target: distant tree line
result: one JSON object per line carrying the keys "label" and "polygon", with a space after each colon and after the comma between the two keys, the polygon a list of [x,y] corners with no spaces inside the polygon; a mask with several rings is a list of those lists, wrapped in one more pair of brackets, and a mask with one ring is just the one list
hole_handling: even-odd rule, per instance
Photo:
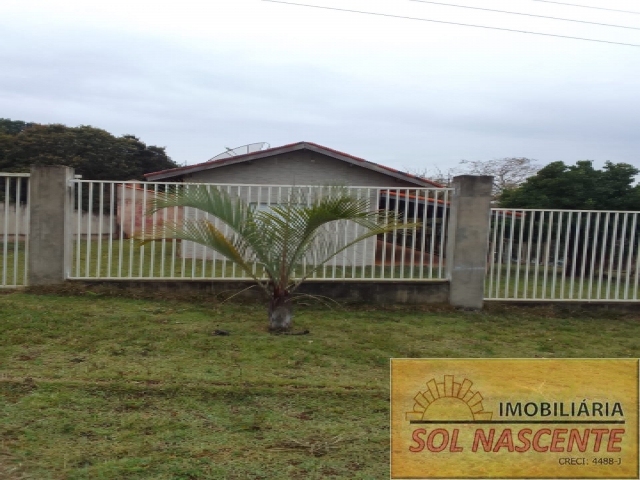
{"label": "distant tree line", "polygon": [[[147,145],[134,135],[127,134],[117,137],[102,129],[84,125],[76,127],[69,127],[62,124],[43,124],[0,118],[0,172],[20,173],[29,172],[32,165],[61,165],[73,167],[76,175],[82,175],[82,180],[103,180],[107,181],[144,180],[144,173],[179,167],[166,153],[164,147]],[[87,187],[82,192],[82,210],[97,209],[100,202],[97,193],[89,200]],[[108,211],[112,199],[107,195],[103,202],[103,210]],[[5,184],[0,181],[0,201],[5,197]],[[26,189],[21,192],[20,202],[26,202],[27,194]]]}
{"label": "distant tree line", "polygon": [[166,153],[164,147],[147,145],[134,135],[128,134],[117,137],[102,129],[85,125],[70,127],[60,124],[43,124],[0,118],[0,171],[17,173],[29,171],[31,166],[36,164],[49,165],[66,165],[75,169],[75,173],[89,180],[144,180],[144,173],[179,167]]}

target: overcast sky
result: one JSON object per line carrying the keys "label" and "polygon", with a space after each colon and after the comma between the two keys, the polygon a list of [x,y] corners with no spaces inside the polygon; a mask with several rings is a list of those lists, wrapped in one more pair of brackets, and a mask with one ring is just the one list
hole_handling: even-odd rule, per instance
{"label": "overcast sky", "polygon": [[[174,160],[186,165],[205,161],[228,148],[264,140],[275,146],[306,140],[400,169],[418,170],[455,167],[461,159],[480,160],[511,156],[528,157],[543,163],[560,160],[570,163],[583,159],[632,163],[640,168],[640,48],[634,47],[327,10],[253,0],[126,0],[95,1],[87,0],[1,0],[0,5],[0,117],[36,122],[97,126],[117,135],[132,133],[148,144],[163,146]],[[640,15],[576,7],[529,0],[441,0],[446,3],[629,26],[636,30],[496,13],[403,0],[291,0],[314,5],[610,41],[640,45]],[[568,3],[640,12],[638,0],[559,0]]]}

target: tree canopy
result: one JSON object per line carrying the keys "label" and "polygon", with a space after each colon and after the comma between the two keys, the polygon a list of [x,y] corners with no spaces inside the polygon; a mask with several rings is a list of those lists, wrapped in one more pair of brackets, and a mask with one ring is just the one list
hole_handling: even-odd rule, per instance
{"label": "tree canopy", "polygon": [[51,124],[45,125],[7,119],[0,119],[0,171],[11,172],[28,172],[33,164],[62,165],[73,167],[78,175],[82,175],[84,179],[99,180],[144,180],[143,174],[180,166],[166,154],[164,147],[149,146],[133,135],[125,135],[117,137],[102,129],[84,125],[76,127],[70,127],[60,124]]}
{"label": "tree canopy", "polygon": [[591,160],[584,160],[570,166],[560,161],[549,164],[530,177],[517,188],[506,189],[500,197],[500,207],[516,208],[567,209],[600,210],[640,210],[640,186],[634,185],[634,178],[640,171],[630,164],[606,162],[603,169],[595,169]]}
{"label": "tree canopy", "polygon": [[443,169],[439,167],[416,169],[407,169],[410,173],[431,180],[444,186],[450,186],[454,177],[458,175],[488,175],[494,177],[492,192],[495,198],[499,197],[503,190],[515,188],[522,184],[527,178],[535,174],[541,167],[534,160],[523,157],[506,157],[483,161],[475,161],[461,160],[458,167],[454,167]]}
{"label": "tree canopy", "polygon": [[486,175],[494,177],[492,191],[494,198],[498,198],[504,190],[516,188],[537,172],[541,167],[531,159],[524,157],[506,157],[483,161],[473,161],[463,160],[459,163],[463,166],[460,174],[477,175]]}

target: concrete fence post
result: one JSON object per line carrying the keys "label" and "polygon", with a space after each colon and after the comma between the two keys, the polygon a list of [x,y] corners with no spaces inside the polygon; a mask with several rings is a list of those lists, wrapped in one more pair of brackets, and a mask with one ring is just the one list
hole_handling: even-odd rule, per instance
{"label": "concrete fence post", "polygon": [[447,254],[446,262],[448,275],[450,282],[450,304],[459,308],[478,310],[483,308],[484,293],[490,225],[492,182],[493,176],[483,176],[464,175],[454,177],[453,182],[454,193],[452,198],[449,222]]}
{"label": "concrete fence post", "polygon": [[28,265],[29,285],[48,285],[62,283],[68,276],[70,272],[71,252],[71,220],[72,192],[70,182],[74,177],[74,169],[63,166],[32,166],[31,170],[29,194],[30,198],[30,240]]}

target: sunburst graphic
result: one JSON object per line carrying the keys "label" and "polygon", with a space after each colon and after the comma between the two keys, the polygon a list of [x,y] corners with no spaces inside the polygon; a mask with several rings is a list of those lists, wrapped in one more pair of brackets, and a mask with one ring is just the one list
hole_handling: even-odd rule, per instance
{"label": "sunburst graphic", "polygon": [[444,382],[437,383],[435,378],[430,380],[426,384],[428,388],[425,392],[418,392],[414,398],[415,404],[412,412],[406,412],[406,420],[443,421],[447,420],[458,421],[470,421],[491,420],[492,412],[485,411],[482,403],[483,397],[479,392],[471,390],[473,382],[465,378],[462,382],[456,382],[453,375],[444,375]]}

